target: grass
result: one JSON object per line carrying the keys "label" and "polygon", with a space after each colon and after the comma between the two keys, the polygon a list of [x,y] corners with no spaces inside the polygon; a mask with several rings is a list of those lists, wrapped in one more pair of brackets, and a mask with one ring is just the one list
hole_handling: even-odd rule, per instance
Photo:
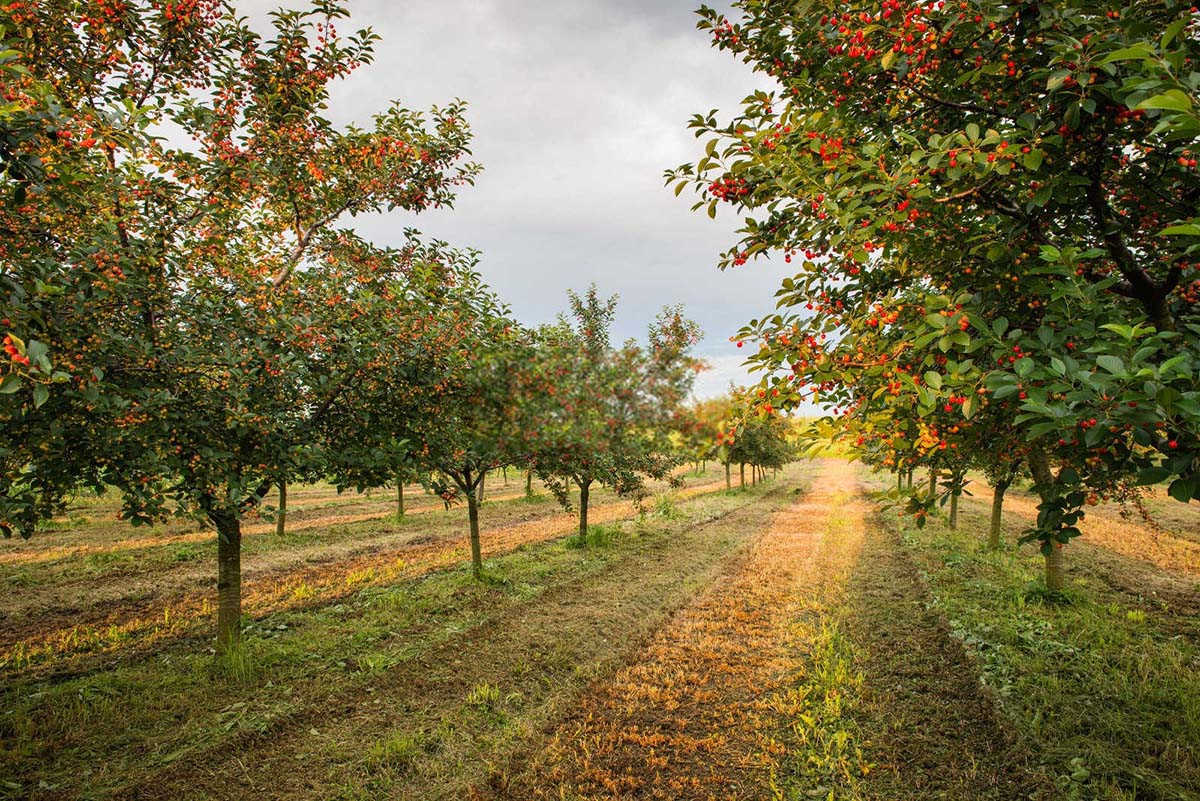
{"label": "grass", "polygon": [[[1040,589],[1040,560],[1030,547],[989,551],[981,546],[987,523],[982,512],[965,511],[958,531],[951,531],[937,518],[922,530],[904,524],[901,530],[903,541],[924,573],[935,606],[977,662],[984,682],[995,694],[1000,707],[1053,775],[1059,798],[1110,801],[1195,799],[1200,780],[1200,653],[1194,637],[1177,634],[1180,622],[1168,608],[1144,608],[1139,600],[1088,578],[1074,577],[1065,595],[1050,599]],[[1195,619],[1183,622],[1195,632]]]}
{"label": "grass", "polygon": [[[271,614],[248,623],[238,651],[215,660],[199,640],[188,639],[86,675],[57,681],[13,680],[0,693],[0,772],[20,789],[0,784],[0,797],[24,797],[40,786],[45,797],[103,796],[237,737],[289,729],[312,714],[333,689],[348,698],[366,697],[380,677],[402,665],[409,665],[515,607],[535,604],[553,587],[603,573],[610,565],[671,538],[672,525],[665,521],[634,537],[615,537],[616,527],[596,526],[606,545],[582,559],[564,537],[526,546],[487,560],[485,568],[502,581],[475,582],[465,565],[387,584],[362,586],[336,602]],[[491,727],[522,705],[520,695],[501,693],[491,679],[471,691],[463,710],[478,715],[481,706]],[[421,732],[409,731],[381,744],[373,763],[379,771],[401,772],[411,750],[404,737],[420,738]],[[690,498],[683,518],[696,522],[731,504],[721,495]]]}

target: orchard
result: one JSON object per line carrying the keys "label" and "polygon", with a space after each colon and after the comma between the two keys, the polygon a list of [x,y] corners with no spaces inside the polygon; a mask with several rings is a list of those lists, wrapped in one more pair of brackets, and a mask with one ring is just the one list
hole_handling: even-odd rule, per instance
{"label": "orchard", "polygon": [[[1200,14],[1185,3],[743,0],[697,10],[698,34],[671,3],[472,3],[352,4],[322,0],[0,0],[0,663],[0,800],[190,799],[754,800],[1191,801],[1200,780]],[[730,106],[727,91],[751,80],[755,89]],[[726,106],[689,117],[695,97]]]}

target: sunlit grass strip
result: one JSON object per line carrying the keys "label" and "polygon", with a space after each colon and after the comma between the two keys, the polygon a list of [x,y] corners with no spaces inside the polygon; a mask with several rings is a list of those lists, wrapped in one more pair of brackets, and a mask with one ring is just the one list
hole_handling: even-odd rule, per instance
{"label": "sunlit grass strip", "polygon": [[864,680],[853,645],[843,629],[847,610],[846,584],[848,575],[859,556],[868,523],[865,503],[849,494],[853,485],[846,473],[851,468],[841,463],[829,483],[840,490],[827,497],[824,518],[818,523],[822,536],[812,566],[814,592],[788,633],[789,647],[799,653],[797,671],[788,685],[771,699],[778,716],[786,725],[772,746],[779,755],[769,780],[773,798],[783,801],[799,798],[853,801],[859,798],[859,783],[872,769],[863,748],[864,737],[853,717],[863,698]]}

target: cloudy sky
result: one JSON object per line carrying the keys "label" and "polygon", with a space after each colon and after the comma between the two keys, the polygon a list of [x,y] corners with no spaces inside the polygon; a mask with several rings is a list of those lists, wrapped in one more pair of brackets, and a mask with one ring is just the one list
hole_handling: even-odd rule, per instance
{"label": "cloudy sky", "polygon": [[[713,366],[696,384],[700,398],[718,394],[732,381],[747,382],[738,351],[728,340],[740,324],[773,308],[773,293],[785,273],[783,262],[761,262],[723,273],[715,267],[717,253],[733,242],[737,218],[723,209],[715,221],[688,210],[695,196],[676,196],[661,182],[664,169],[697,159],[702,146],[685,127],[690,114],[714,108],[735,111],[741,98],[763,83],[738,61],[709,47],[709,37],[696,29],[693,0],[350,0],[351,20],[340,25],[341,32],[368,25],[381,35],[375,61],[336,87],[330,114],[336,122],[363,122],[393,99],[417,109],[459,97],[469,102],[475,156],[485,169],[476,186],[463,189],[454,210],[436,210],[414,217],[399,213],[357,220],[356,227],[379,243],[398,243],[403,228],[412,224],[426,234],[483,251],[482,272],[526,324],[547,321],[565,307],[565,292],[595,282],[603,293],[620,295],[617,337],[644,336],[646,324],[663,304],[681,303],[706,333],[699,352]],[[242,0],[237,7],[257,22],[281,1]]]}

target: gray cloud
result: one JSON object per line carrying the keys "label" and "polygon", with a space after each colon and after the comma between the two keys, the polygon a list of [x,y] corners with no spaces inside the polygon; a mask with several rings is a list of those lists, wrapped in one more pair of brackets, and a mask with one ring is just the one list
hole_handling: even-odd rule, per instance
{"label": "gray cloud", "polygon": [[[682,303],[707,334],[699,350],[716,368],[698,383],[698,395],[718,394],[731,381],[748,381],[730,337],[743,322],[773,309],[773,293],[787,271],[782,263],[760,262],[722,273],[715,268],[716,255],[734,241],[735,217],[723,209],[716,222],[690,210],[689,192],[677,198],[660,180],[663,169],[696,159],[703,147],[685,127],[690,114],[712,108],[735,110],[741,97],[765,83],[732,57],[710,48],[707,35],[695,29],[694,0],[586,0],[582,2],[449,0],[400,3],[362,0],[351,3],[352,19],[339,25],[343,33],[368,25],[381,35],[375,61],[335,88],[329,115],[337,122],[363,122],[393,99],[418,108],[460,97],[470,102],[468,118],[475,132],[474,154],[486,169],[474,188],[464,188],[454,210],[436,210],[414,217],[398,213],[355,220],[356,227],[380,243],[396,242],[405,226],[484,252],[481,271],[525,323],[547,321],[565,306],[565,292],[595,282],[602,292],[621,294],[617,337],[642,336],[649,318],[664,304]],[[238,2],[238,8],[258,24],[278,2]]]}

